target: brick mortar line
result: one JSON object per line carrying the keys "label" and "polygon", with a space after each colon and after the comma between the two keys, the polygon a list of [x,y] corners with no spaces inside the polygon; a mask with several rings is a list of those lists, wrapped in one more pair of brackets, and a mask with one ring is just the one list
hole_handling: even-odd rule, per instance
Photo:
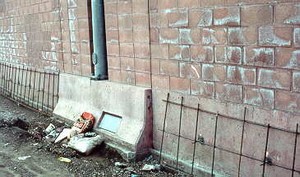
{"label": "brick mortar line", "polygon": [[64,58],[64,51],[63,53],[64,49],[63,35],[62,32],[63,34],[62,30],[63,32],[62,27],[62,19],[61,15],[62,11],[62,7],[61,2],[62,0],[57,1],[59,2],[59,14],[60,24],[59,22],[60,26],[60,30],[61,44],[61,51],[62,63],[63,71],[65,71],[65,67],[64,66],[65,64],[64,61],[65,63]]}
{"label": "brick mortar line", "polygon": [[147,10],[148,19],[148,23],[149,39],[149,52],[150,68],[150,87],[152,90],[153,86],[153,81],[152,74],[153,76],[152,69],[152,44],[151,39],[152,41],[151,26],[151,9],[150,0],[148,0],[148,10],[147,8],[148,12]]}

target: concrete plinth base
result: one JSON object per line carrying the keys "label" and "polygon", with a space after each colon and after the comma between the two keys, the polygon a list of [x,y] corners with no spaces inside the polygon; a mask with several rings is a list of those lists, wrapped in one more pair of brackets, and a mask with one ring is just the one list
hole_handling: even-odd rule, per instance
{"label": "concrete plinth base", "polygon": [[[80,116],[82,112],[91,112],[96,118],[96,122],[94,128],[95,131],[104,135],[107,139],[108,144],[118,148],[118,150],[124,151],[124,156],[126,160],[135,160],[144,155],[149,153],[152,146],[153,135],[152,120],[152,100],[151,89],[114,83],[106,81],[91,81],[90,78],[66,74],[60,74],[59,91],[59,100],[57,106],[55,107],[54,114],[61,117],[74,121]],[[121,116],[121,122],[119,127],[115,133],[99,128],[99,120],[103,112],[105,112],[116,115]]]}

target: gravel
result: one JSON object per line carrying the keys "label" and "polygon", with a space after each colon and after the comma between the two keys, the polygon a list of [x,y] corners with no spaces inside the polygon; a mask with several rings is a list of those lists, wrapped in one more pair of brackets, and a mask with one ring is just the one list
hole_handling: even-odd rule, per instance
{"label": "gravel", "polygon": [[[0,152],[0,176],[53,176],[58,175],[62,177],[65,176],[88,177],[105,176],[114,177],[121,176],[128,177],[141,176],[150,177],[183,176],[178,174],[167,172],[162,170],[148,171],[140,171],[145,164],[154,165],[159,163],[151,156],[139,162],[133,163],[128,163],[122,159],[120,155],[114,150],[102,143],[101,145],[96,147],[90,155],[86,156],[66,147],[64,141],[60,144],[54,144],[45,140],[45,135],[43,131],[50,123],[54,124],[57,127],[70,127],[70,126],[56,119],[42,115],[27,109],[5,98],[0,95],[0,146],[2,149]],[[71,163],[62,162],[56,159],[59,157],[64,157],[70,159]],[[23,156],[32,156],[22,162],[17,158]],[[126,166],[115,166],[116,163],[126,164]]]}

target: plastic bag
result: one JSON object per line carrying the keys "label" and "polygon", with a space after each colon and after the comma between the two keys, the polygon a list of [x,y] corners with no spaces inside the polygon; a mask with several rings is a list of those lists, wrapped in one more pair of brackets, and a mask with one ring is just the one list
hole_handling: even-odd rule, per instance
{"label": "plastic bag", "polygon": [[104,138],[102,136],[98,135],[94,137],[85,137],[81,134],[79,135],[73,136],[70,140],[68,144],[69,147],[87,155],[89,155],[96,146],[101,144],[104,140]]}

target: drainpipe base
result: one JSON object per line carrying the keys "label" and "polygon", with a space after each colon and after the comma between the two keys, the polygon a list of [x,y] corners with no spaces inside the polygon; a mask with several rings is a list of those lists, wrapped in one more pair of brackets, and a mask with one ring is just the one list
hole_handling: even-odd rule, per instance
{"label": "drainpipe base", "polygon": [[101,75],[99,76],[91,76],[90,79],[93,80],[108,80],[108,76],[106,75]]}

